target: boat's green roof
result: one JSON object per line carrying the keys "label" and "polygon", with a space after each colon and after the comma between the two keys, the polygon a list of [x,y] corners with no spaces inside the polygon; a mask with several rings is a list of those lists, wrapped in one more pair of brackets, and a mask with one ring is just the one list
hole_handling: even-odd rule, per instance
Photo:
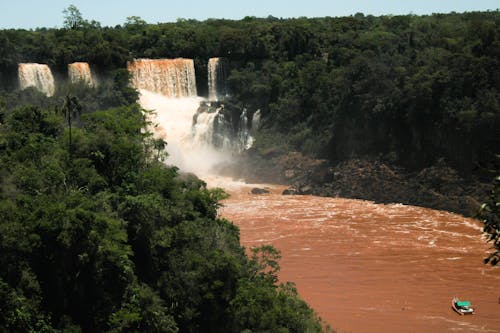
{"label": "boat's green roof", "polygon": [[471,305],[470,301],[459,301],[455,304],[457,304],[457,306],[471,306]]}

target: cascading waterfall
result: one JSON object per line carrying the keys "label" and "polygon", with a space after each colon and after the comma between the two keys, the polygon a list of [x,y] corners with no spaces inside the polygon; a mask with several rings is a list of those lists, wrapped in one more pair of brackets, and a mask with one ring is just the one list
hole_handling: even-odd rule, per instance
{"label": "cascading waterfall", "polygon": [[192,59],[187,59],[180,58],[176,59],[136,59],[128,64],[128,69],[131,74],[132,83],[134,87],[156,93],[171,97],[179,98],[184,97],[193,97],[197,95],[194,63]]}
{"label": "cascading waterfall", "polygon": [[20,63],[18,66],[18,75],[20,87],[21,89],[25,89],[29,87],[34,87],[43,93],[48,96],[53,96],[55,91],[55,87],[54,80],[52,73],[50,69],[47,64],[27,63]]}
{"label": "cascading waterfall", "polygon": [[203,178],[213,174],[216,167],[229,161],[231,155],[229,150],[216,148],[212,143],[214,132],[214,119],[217,114],[213,112],[197,113],[203,98],[195,97],[172,98],[145,90],[140,90],[140,102],[143,108],[154,111],[150,118],[153,125],[152,129],[155,136],[164,139],[167,143],[167,150],[168,154],[167,163],[175,165],[185,172],[191,172]]}
{"label": "cascading waterfall", "polygon": [[207,69],[208,73],[208,90],[209,92],[208,97],[210,101],[218,101],[220,97],[223,97],[227,95],[227,85],[226,87],[227,72],[226,63],[223,58],[209,58]]}
{"label": "cascading waterfall", "polygon": [[[154,125],[152,129],[156,136],[166,141],[168,154],[167,163],[178,166],[181,170],[194,173],[205,178],[216,173],[216,169],[229,163],[233,153],[249,147],[253,140],[249,133],[249,122],[246,111],[237,116],[227,111],[220,102],[208,102],[203,98],[196,96],[196,85],[193,60],[184,59],[161,59],[157,60],[145,59],[137,59],[127,65],[132,77],[132,85],[140,91],[140,103],[146,110],[153,110],[150,116],[150,120]],[[215,82],[225,76],[217,76]],[[233,122],[232,117],[238,119]],[[211,85],[214,87],[222,85]]]}
{"label": "cascading waterfall", "polygon": [[84,83],[90,86],[94,86],[95,83],[92,77],[91,71],[88,63],[84,62],[77,62],[68,64],[68,75],[71,83],[80,83],[78,82]]}
{"label": "cascading waterfall", "polygon": [[216,117],[214,117],[214,121],[213,126],[214,128],[213,145],[222,149],[235,150],[234,147],[233,131],[230,120],[226,118],[222,112],[224,108],[223,106],[219,106],[216,110]]}
{"label": "cascading waterfall", "polygon": [[257,131],[260,125],[261,117],[261,113],[260,109],[253,114],[252,121],[252,132],[253,132]]}
{"label": "cascading waterfall", "polygon": [[208,140],[209,137],[214,147],[235,153],[238,153],[253,146],[254,139],[253,135],[255,134],[254,129],[257,129],[260,115],[260,111],[258,111],[250,118],[246,109],[240,112],[233,112],[226,110],[224,104],[213,102],[202,102],[195,117],[195,128],[200,119],[210,121],[210,134],[205,136]]}
{"label": "cascading waterfall", "polygon": [[250,134],[249,122],[248,119],[247,111],[248,110],[244,109],[240,116],[240,129],[238,132],[238,141],[240,146],[240,150],[247,149],[248,149],[253,146],[254,139]]}

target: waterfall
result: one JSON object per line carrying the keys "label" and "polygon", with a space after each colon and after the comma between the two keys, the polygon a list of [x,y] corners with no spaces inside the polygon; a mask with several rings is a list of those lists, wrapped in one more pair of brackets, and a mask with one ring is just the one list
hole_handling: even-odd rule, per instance
{"label": "waterfall", "polygon": [[255,133],[258,129],[260,125],[261,119],[261,112],[259,108],[253,115],[252,122],[252,133]]}
{"label": "waterfall", "polygon": [[[196,86],[193,60],[187,59],[136,59],[128,64],[128,69],[131,74],[132,85],[140,91],[140,102],[143,108],[154,112],[147,114],[152,125],[151,130],[157,138],[161,138],[167,142],[167,163],[178,166],[182,171],[192,172],[201,177],[206,177],[212,175],[232,161],[231,157],[234,153],[250,147],[253,141],[250,133],[252,120],[248,117],[246,111],[241,112],[233,108],[228,111],[221,102],[209,102],[203,98],[196,96]],[[224,63],[218,58],[212,58],[209,62],[210,84],[211,94],[226,96]]]}
{"label": "waterfall", "polygon": [[227,95],[227,87],[226,83],[227,75],[227,67],[226,63],[223,58],[209,58],[207,69],[208,73],[208,88],[209,92],[208,96],[210,101],[218,101],[220,97],[223,97]]}
{"label": "waterfall", "polygon": [[244,109],[241,114],[239,123],[240,127],[238,131],[238,140],[237,142],[238,146],[238,150],[243,150],[248,149],[253,146],[254,139],[252,135],[250,134],[249,122],[247,113],[247,109]]}
{"label": "waterfall", "polygon": [[143,108],[154,112],[148,117],[152,124],[152,131],[156,137],[164,139],[167,143],[168,157],[166,163],[178,166],[182,171],[194,173],[200,177],[206,177],[215,173],[217,167],[229,161],[231,153],[227,150],[217,148],[212,144],[214,133],[214,123],[217,113],[213,112],[199,112],[200,103],[204,100],[200,97],[192,97],[174,98],[144,90],[140,90],[140,103]]}
{"label": "waterfall", "polygon": [[50,69],[47,64],[27,63],[20,63],[18,66],[18,75],[20,87],[21,89],[25,89],[29,87],[34,87],[43,93],[48,96],[53,96],[55,91],[54,79],[52,73]]}
{"label": "waterfall", "polygon": [[68,64],[68,75],[71,83],[77,83],[81,82],[86,84],[90,86],[94,86],[96,84],[93,80],[89,65],[88,63],[84,62],[77,62]]}
{"label": "waterfall", "polygon": [[231,151],[238,150],[238,149],[234,147],[234,142],[235,142],[233,133],[232,122],[223,115],[224,106],[220,106],[216,108],[216,116],[214,119],[214,128],[213,145],[219,148],[226,149]]}
{"label": "waterfall", "polygon": [[132,85],[136,88],[146,90],[151,92],[158,93],[168,97],[192,97],[197,95],[194,63],[192,59],[187,59],[180,58],[176,59],[136,59],[128,63],[128,69],[131,74]]}

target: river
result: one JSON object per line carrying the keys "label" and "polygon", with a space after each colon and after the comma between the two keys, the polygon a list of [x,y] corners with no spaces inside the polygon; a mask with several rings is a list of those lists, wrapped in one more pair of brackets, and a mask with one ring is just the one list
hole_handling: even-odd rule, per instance
{"label": "river", "polygon": [[[487,266],[481,262],[489,248],[481,234],[481,227],[478,221],[446,212],[396,204],[390,205],[376,204],[367,201],[307,196],[284,196],[280,194],[284,187],[268,185],[272,193],[264,195],[250,195],[251,186],[210,176],[214,167],[231,158],[231,151],[215,150],[209,140],[212,136],[214,113],[198,114],[197,122],[193,123],[201,99],[195,96],[175,99],[141,90],[141,105],[146,109],[156,111],[150,117],[155,135],[168,141],[168,163],[177,165],[184,171],[194,172],[213,186],[223,187],[231,196],[218,213],[240,227],[242,244],[248,247],[271,243],[282,252],[280,281],[295,281],[299,293],[330,326],[340,332],[500,332],[500,269]],[[460,316],[451,310],[451,300],[454,296],[471,301],[477,312],[472,316]]]}
{"label": "river", "polygon": [[[272,193],[263,195],[250,194],[251,186],[240,185],[225,186],[230,195],[218,213],[240,227],[242,244],[247,248],[263,244],[272,244],[282,253],[280,281],[295,281],[299,293],[327,324],[340,332],[500,332],[500,269],[483,265],[482,260],[489,248],[481,234],[481,227],[478,221],[447,212],[397,204],[387,205],[358,200],[309,196],[282,196],[283,186],[268,186]],[[471,316],[460,316],[451,310],[451,300],[454,296],[471,301],[477,312]]]}

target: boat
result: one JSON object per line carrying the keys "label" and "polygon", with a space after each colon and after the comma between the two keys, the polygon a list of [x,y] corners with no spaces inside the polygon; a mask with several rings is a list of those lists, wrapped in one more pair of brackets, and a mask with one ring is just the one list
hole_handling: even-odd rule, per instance
{"label": "boat", "polygon": [[452,301],[452,309],[456,312],[461,315],[472,314],[474,314],[474,310],[471,306],[471,305],[470,301],[462,301],[455,297]]}

